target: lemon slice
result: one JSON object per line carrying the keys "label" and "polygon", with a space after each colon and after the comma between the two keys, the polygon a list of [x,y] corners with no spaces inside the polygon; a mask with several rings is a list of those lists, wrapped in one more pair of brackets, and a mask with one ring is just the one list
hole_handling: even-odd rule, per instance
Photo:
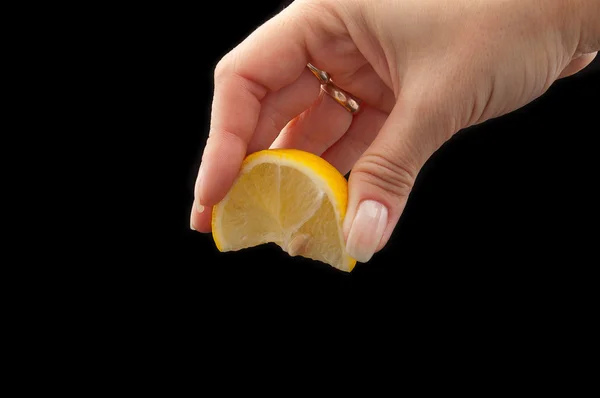
{"label": "lemon slice", "polygon": [[342,229],[342,225],[347,205],[347,182],[344,176],[324,159],[311,153],[292,149],[267,149],[249,155],[243,162],[240,173],[224,199],[213,208],[212,225],[213,238],[219,252],[235,251],[268,243],[275,243],[291,256],[300,256],[323,262],[343,271],[350,272],[357,262],[346,253]]}

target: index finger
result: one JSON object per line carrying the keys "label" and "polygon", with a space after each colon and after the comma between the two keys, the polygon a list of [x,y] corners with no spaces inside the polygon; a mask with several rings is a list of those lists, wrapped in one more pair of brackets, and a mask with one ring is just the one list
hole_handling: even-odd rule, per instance
{"label": "index finger", "polygon": [[227,193],[238,173],[257,125],[261,108],[261,101],[268,93],[277,91],[296,81],[305,70],[308,60],[303,31],[293,14],[293,4],[261,26],[220,61],[215,71],[215,87],[212,107],[210,132],[203,155],[195,190],[196,200],[204,206],[210,206],[219,202]]}

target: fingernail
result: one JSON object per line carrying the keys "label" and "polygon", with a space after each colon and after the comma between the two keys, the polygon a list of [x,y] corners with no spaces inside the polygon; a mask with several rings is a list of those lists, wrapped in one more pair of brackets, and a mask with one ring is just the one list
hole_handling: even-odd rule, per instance
{"label": "fingernail", "polygon": [[346,248],[349,255],[358,261],[364,263],[370,260],[378,246],[380,242],[387,224],[388,213],[387,208],[380,203],[372,200],[365,200],[360,204],[349,231]]}
{"label": "fingernail", "polygon": [[194,211],[192,211],[190,217],[190,228],[195,231],[196,230],[193,223],[194,217],[194,212],[201,213],[205,210],[204,206],[197,202],[199,201],[195,200],[194,199],[193,207]]}
{"label": "fingernail", "polygon": [[190,222],[190,229],[194,231],[196,231],[196,230],[193,223],[194,215],[193,211],[192,213],[191,211]]}
{"label": "fingernail", "polygon": [[195,194],[198,195],[201,193],[202,189],[202,187],[201,187],[204,176],[204,170],[203,163],[201,163],[198,173],[195,185]]}

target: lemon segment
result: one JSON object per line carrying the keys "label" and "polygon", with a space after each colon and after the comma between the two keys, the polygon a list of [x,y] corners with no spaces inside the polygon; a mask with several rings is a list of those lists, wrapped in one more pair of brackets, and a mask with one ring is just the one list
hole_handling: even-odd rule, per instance
{"label": "lemon segment", "polygon": [[268,149],[251,154],[244,160],[239,175],[224,199],[213,208],[212,225],[213,238],[219,252],[235,251],[267,243],[275,243],[291,256],[297,255],[323,262],[343,271],[350,272],[357,262],[346,253],[342,229],[342,225],[346,212],[348,191],[346,179],[330,164],[320,157],[307,152],[291,149]]}

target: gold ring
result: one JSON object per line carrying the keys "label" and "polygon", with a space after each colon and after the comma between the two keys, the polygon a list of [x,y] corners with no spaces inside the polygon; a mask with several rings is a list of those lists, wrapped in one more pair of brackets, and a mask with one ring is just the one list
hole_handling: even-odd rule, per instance
{"label": "gold ring", "polygon": [[323,71],[308,63],[307,66],[311,72],[315,75],[321,84],[321,89],[347,110],[353,114],[359,111],[360,107],[358,100],[334,84],[327,72]]}

